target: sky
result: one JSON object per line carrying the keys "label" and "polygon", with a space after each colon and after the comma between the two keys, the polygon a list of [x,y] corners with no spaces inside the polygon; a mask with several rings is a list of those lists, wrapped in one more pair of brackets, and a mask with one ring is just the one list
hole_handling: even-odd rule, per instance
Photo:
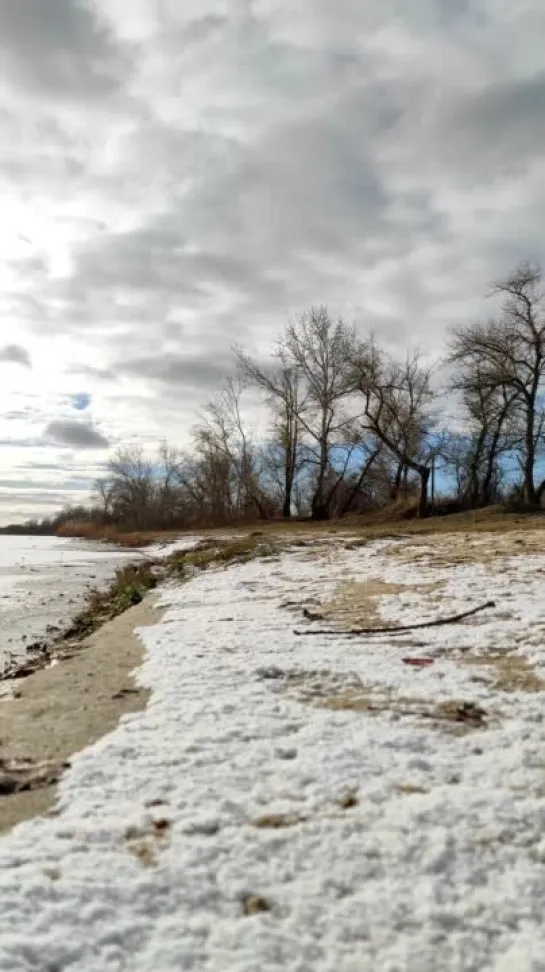
{"label": "sky", "polygon": [[0,0],[0,324],[0,523],[49,512],[84,497],[113,449],[140,441],[151,450],[163,437],[184,448],[199,411],[232,369],[233,343],[264,356],[286,323],[312,304],[324,303],[363,330],[372,329],[392,353],[419,346],[430,357],[441,355],[449,326],[489,314],[488,285],[523,259],[542,260],[545,216],[545,4],[540,0],[302,0],[290,4],[267,0]]}

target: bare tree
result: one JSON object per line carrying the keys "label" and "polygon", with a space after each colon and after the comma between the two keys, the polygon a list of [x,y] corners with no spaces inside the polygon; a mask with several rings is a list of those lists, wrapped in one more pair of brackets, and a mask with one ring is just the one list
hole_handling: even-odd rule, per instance
{"label": "bare tree", "polygon": [[154,473],[154,483],[155,517],[158,525],[164,528],[181,524],[184,519],[183,499],[179,485],[182,458],[179,450],[164,441],[158,447]]}
{"label": "bare tree", "polygon": [[261,486],[257,462],[257,452],[250,440],[242,416],[241,407],[242,383],[229,379],[224,391],[206,406],[202,420],[193,432],[197,451],[209,466],[214,465],[216,470],[221,470],[226,480],[222,487],[224,496],[225,514],[235,517],[246,517],[255,509],[263,519],[269,515],[269,499]]}
{"label": "bare tree", "polygon": [[272,365],[268,367],[261,365],[240,349],[236,350],[237,363],[244,380],[263,392],[272,414],[271,432],[273,440],[263,449],[263,460],[266,473],[280,492],[282,513],[283,517],[290,518],[292,511],[294,487],[305,460],[302,454],[303,429],[300,416],[305,407],[300,369],[287,358],[284,348],[279,347],[275,355]]}
{"label": "bare tree", "polygon": [[354,433],[353,440],[347,451],[344,463],[333,482],[331,487],[329,501],[336,500],[336,508],[335,515],[341,517],[350,512],[363,495],[366,499],[366,505],[370,504],[372,496],[376,494],[376,481],[373,475],[378,460],[382,452],[382,443],[375,436],[363,436],[359,431]]}
{"label": "bare tree", "polygon": [[113,513],[113,503],[114,497],[112,483],[109,478],[103,477],[95,480],[93,493],[97,509],[99,511],[102,522],[106,523],[111,520]]}
{"label": "bare tree", "polygon": [[340,320],[335,322],[325,306],[312,308],[295,322],[288,325],[279,343],[275,356],[275,365],[269,370],[260,367],[244,353],[238,351],[238,358],[243,374],[266,394],[270,402],[274,402],[278,429],[283,439],[285,483],[283,508],[286,516],[291,509],[291,499],[296,476],[303,465],[314,469],[311,505],[312,519],[328,519],[330,512],[330,503],[334,492],[329,481],[335,468],[334,453],[351,421],[342,406],[350,393],[350,355],[355,333]]}
{"label": "bare tree", "polygon": [[310,445],[309,460],[315,467],[314,491],[311,502],[311,516],[315,520],[327,519],[330,514],[330,503],[335,491],[327,488],[327,478],[331,471],[333,452],[352,420],[343,407],[352,390],[350,368],[351,355],[355,339],[354,329],[348,326],[341,320],[334,322],[326,306],[312,308],[297,321],[288,325],[282,343],[285,355],[300,372],[305,387],[304,406],[299,413],[299,419]]}
{"label": "bare tree", "polygon": [[153,464],[145,455],[142,446],[136,446],[123,449],[118,449],[108,462],[105,487],[108,491],[114,519],[137,529],[144,529],[148,525],[150,509],[153,501]]}
{"label": "bare tree", "polygon": [[501,465],[503,457],[513,443],[513,411],[516,400],[516,393],[505,385],[494,387],[483,381],[480,360],[460,360],[450,382],[451,390],[461,392],[463,408],[462,416],[466,427],[465,435],[458,437],[458,444],[454,445],[453,438],[449,436],[449,448],[446,455],[447,461],[458,465],[458,485],[463,494],[461,498],[472,507],[488,505],[496,499],[501,478]]}
{"label": "bare tree", "polygon": [[509,417],[514,430],[517,426],[520,431],[519,447],[524,484],[524,499],[530,505],[538,505],[545,490],[545,480],[538,485],[536,481],[536,464],[539,451],[543,443],[544,415],[542,402],[543,384],[545,377],[545,300],[541,287],[542,273],[540,268],[523,263],[509,276],[495,285],[493,292],[503,299],[502,315],[500,319],[456,329],[451,340],[450,360],[478,374],[481,389],[485,392],[501,393],[509,404]]}
{"label": "bare tree", "polygon": [[431,474],[431,462],[438,449],[438,444],[431,441],[431,433],[434,427],[434,420],[431,410],[434,398],[431,386],[431,369],[421,367],[417,353],[400,363],[387,357],[372,340],[360,345],[352,357],[354,385],[363,397],[364,422],[367,428],[383,445],[397,462],[398,476],[401,480],[406,471],[416,473],[420,481],[419,513],[422,518],[428,515],[428,487]]}
{"label": "bare tree", "polygon": [[193,452],[184,456],[179,470],[178,479],[185,496],[191,522],[196,526],[223,525],[232,521],[235,517],[232,503],[231,486],[231,464],[229,458],[222,452],[215,448],[199,443]]}

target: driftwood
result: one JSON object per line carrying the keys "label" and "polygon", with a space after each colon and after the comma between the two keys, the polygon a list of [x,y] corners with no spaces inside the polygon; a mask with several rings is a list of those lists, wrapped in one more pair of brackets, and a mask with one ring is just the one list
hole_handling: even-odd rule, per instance
{"label": "driftwood", "polygon": [[71,765],[67,762],[57,762],[47,761],[35,763],[29,760],[6,760],[0,757],[0,797],[26,791],[33,790],[49,786],[58,782],[64,770]]}
{"label": "driftwood", "polygon": [[319,629],[300,631],[294,629],[294,634],[298,636],[339,636],[352,637],[364,635],[385,634],[394,634],[457,623],[486,609],[495,607],[495,601],[490,601],[470,610],[453,615],[431,621],[393,627],[382,627],[350,629],[346,630]]}

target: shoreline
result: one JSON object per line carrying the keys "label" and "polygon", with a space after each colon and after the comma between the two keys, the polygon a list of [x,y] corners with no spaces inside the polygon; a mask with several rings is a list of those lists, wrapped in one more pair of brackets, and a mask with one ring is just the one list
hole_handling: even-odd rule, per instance
{"label": "shoreline", "polygon": [[112,620],[140,602],[147,591],[155,587],[158,579],[155,574],[159,565],[156,561],[132,558],[119,565],[112,579],[103,586],[91,588],[84,597],[80,610],[69,615],[69,621],[63,625],[50,625],[42,637],[26,646],[25,654],[14,655],[0,672],[0,701],[12,694],[6,687],[25,679],[42,670],[71,656],[72,651],[79,649],[86,638],[97,630],[106,622]]}
{"label": "shoreline", "polygon": [[56,785],[69,765],[69,759],[115,729],[123,715],[145,709],[150,693],[136,684],[133,676],[144,660],[146,647],[135,630],[152,626],[160,621],[166,610],[160,607],[155,589],[167,576],[183,584],[212,565],[218,569],[272,553],[271,545],[263,543],[260,535],[233,542],[201,539],[194,548],[177,551],[164,561],[148,558],[124,565],[106,590],[92,592],[84,610],[43,646],[40,652],[0,676],[0,836],[25,819],[45,815],[55,815]]}
{"label": "shoreline", "polygon": [[0,681],[29,673],[47,663],[60,649],[64,634],[77,617],[83,615],[96,597],[96,591],[103,593],[112,587],[120,570],[129,564],[139,562],[142,558],[134,552],[102,548],[97,544],[41,538],[16,538],[14,543],[0,543]]}
{"label": "shoreline", "polygon": [[121,716],[145,708],[149,697],[148,691],[136,685],[133,675],[143,662],[145,647],[135,629],[152,626],[159,621],[163,612],[154,593],[147,593],[140,603],[107,621],[80,642],[74,654],[65,654],[60,663],[43,667],[24,677],[13,680],[14,696],[0,700],[0,835],[24,820],[47,813],[54,814],[58,782],[71,757],[101,738],[116,727]]}

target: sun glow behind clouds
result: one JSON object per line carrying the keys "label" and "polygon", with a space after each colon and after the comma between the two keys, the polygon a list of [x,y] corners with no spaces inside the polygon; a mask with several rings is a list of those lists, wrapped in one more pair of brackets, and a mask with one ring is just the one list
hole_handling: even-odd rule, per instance
{"label": "sun glow behind clouds", "polygon": [[419,345],[435,356],[442,350],[446,326],[491,312],[484,299],[489,282],[522,258],[543,259],[545,99],[545,8],[540,0],[410,4],[403,0],[300,0],[297,5],[206,0],[86,0],[0,0],[0,113],[2,216],[0,227],[0,347],[15,345],[26,351],[32,366],[0,359],[0,441],[24,443],[24,475],[10,445],[0,447],[0,479],[13,482],[13,508],[44,505],[58,490],[57,480],[38,471],[44,458],[61,459],[66,484],[104,458],[74,448],[69,455],[43,439],[49,423],[68,423],[78,412],[77,395],[93,399],[78,410],[113,444],[141,439],[152,445],[164,436],[184,446],[198,410],[221,383],[235,341],[264,354],[287,318],[318,302],[373,329],[391,351]]}

